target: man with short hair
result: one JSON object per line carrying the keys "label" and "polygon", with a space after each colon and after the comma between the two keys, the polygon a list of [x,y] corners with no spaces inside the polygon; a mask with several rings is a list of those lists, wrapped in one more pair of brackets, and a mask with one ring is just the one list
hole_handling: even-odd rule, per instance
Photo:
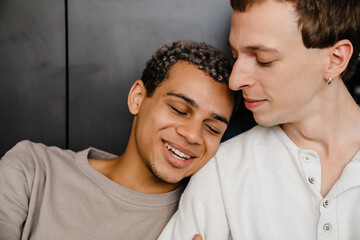
{"label": "man with short hair", "polygon": [[186,179],[202,167],[215,153],[228,124],[234,107],[235,95],[228,87],[227,83],[231,68],[231,64],[222,53],[207,44],[190,41],[177,41],[162,46],[147,63],[141,79],[136,81],[131,88],[128,97],[128,108],[134,116],[132,128],[128,144],[123,154],[118,156],[92,148],[77,152],[25,141],[20,142],[3,157],[0,162],[0,239],[53,239],[125,239],[129,240],[146,239],[156,239],[167,222],[176,210]]}
{"label": "man with short hair", "polygon": [[191,179],[183,195],[177,212],[160,239],[176,239],[187,240],[199,233],[207,240],[231,239],[238,240],[260,240],[360,239],[360,109],[343,83],[352,76],[358,60],[360,44],[360,0],[354,0],[230,0],[233,8],[229,41],[235,61],[229,81],[230,89],[242,91],[245,105],[253,114],[255,120],[260,125],[223,143],[214,158]]}

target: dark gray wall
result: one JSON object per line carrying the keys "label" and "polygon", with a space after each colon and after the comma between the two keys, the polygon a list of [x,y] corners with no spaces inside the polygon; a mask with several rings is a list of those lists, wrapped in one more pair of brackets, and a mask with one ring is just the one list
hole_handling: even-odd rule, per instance
{"label": "dark gray wall", "polygon": [[228,1],[220,0],[136,0],[119,1],[105,0],[101,1],[93,0],[74,0],[69,2],[70,86],[70,148],[77,150],[92,146],[120,154],[126,145],[131,125],[132,118],[128,111],[126,103],[128,91],[135,80],[140,78],[146,62],[157,48],[167,42],[182,39],[190,39],[200,41],[205,41],[228,52],[227,41],[232,10]]}
{"label": "dark gray wall", "polygon": [[[231,15],[232,11],[228,0],[70,0],[0,0],[0,152],[1,156],[18,141],[25,139],[75,150],[79,150],[92,146],[118,154],[125,148],[130,130],[132,118],[128,111],[126,103],[128,91],[133,82],[140,77],[146,61],[159,46],[172,40],[189,39],[208,42],[230,54],[227,44]],[[250,113],[242,107],[235,113],[224,139],[226,139],[253,126],[254,122]],[[350,85],[354,97],[359,100],[359,73]]]}
{"label": "dark gray wall", "polygon": [[[27,139],[74,150],[79,150],[92,146],[119,154],[125,148],[130,130],[132,118],[128,111],[126,103],[128,91],[134,81],[140,77],[146,61],[158,47],[169,41],[189,39],[206,42],[218,47],[230,54],[227,43],[232,9],[228,1],[218,0],[104,0],[100,1],[90,0],[74,0],[70,1],[58,0],[0,0],[0,106],[2,110],[0,121],[0,155],[20,140]],[[233,127],[232,135],[244,128]]]}
{"label": "dark gray wall", "polygon": [[0,129],[0,156],[17,142],[23,139],[28,139],[62,147],[66,147],[65,136],[66,123],[65,112],[65,36],[64,3],[56,0],[0,0]]}

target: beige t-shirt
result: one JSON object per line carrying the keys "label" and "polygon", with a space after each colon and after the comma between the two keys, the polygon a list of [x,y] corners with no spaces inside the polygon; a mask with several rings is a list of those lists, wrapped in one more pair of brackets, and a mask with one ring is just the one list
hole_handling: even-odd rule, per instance
{"label": "beige t-shirt", "polygon": [[133,191],[122,186],[112,181],[91,167],[87,158],[106,159],[111,159],[117,156],[92,148],[87,149],[78,153],[53,147],[48,147],[28,141],[21,141],[0,160],[0,240],[23,239],[50,240],[111,239],[139,240],[156,239],[177,208],[179,199],[183,188],[164,194],[146,194]]}

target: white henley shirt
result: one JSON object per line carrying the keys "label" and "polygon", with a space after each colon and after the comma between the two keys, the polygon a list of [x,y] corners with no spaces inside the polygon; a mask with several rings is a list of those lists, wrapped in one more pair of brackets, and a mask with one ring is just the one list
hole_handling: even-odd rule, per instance
{"label": "white henley shirt", "polygon": [[315,151],[298,148],[278,126],[269,128],[257,126],[252,129],[223,143],[215,157],[192,178],[181,198],[179,209],[168,224],[159,239],[164,240],[174,239],[191,240],[196,233],[200,233],[206,240],[220,240],[224,239],[245,240],[329,240],[333,239],[350,240],[360,240],[360,153],[355,154],[351,162],[347,164],[340,177],[326,197],[322,197],[320,193],[321,183],[321,167],[319,157]]}

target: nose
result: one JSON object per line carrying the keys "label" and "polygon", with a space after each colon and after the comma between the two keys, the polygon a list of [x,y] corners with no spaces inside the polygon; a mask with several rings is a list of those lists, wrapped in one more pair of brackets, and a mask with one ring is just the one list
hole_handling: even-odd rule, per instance
{"label": "nose", "polygon": [[232,69],[229,79],[229,88],[235,91],[241,90],[249,86],[251,86],[252,82],[251,78],[248,75],[250,69],[248,68],[251,66],[247,66],[246,61],[240,58],[238,58],[235,62]]}
{"label": "nose", "polygon": [[186,122],[178,126],[177,126],[176,130],[178,134],[184,137],[187,141],[188,142],[192,144],[201,144],[204,142],[203,133],[203,124],[204,123],[193,120],[190,120]]}

